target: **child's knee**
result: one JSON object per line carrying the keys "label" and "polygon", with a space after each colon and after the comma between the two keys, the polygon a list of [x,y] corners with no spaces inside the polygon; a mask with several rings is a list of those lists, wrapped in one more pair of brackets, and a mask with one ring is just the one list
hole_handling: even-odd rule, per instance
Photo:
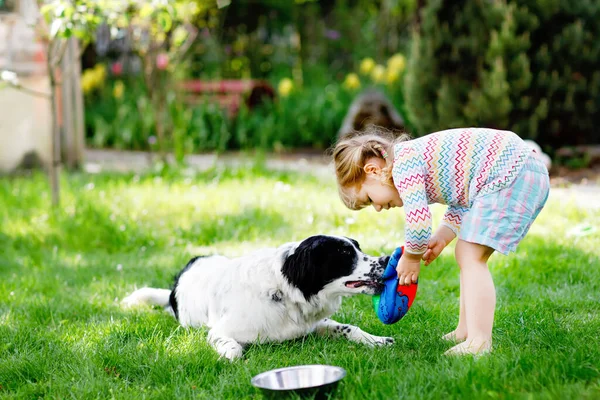
{"label": "child's knee", "polygon": [[487,264],[488,259],[494,251],[494,249],[487,246],[475,243],[459,240],[456,246],[455,253],[455,258],[460,268],[463,269],[482,264]]}

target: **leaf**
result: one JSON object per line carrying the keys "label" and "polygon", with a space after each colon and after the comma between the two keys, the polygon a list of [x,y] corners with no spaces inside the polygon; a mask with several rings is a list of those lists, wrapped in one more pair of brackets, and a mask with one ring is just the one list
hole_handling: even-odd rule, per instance
{"label": "leaf", "polygon": [[157,22],[160,27],[164,32],[168,32],[171,28],[173,23],[171,16],[167,13],[165,12],[161,12],[157,17]]}
{"label": "leaf", "polygon": [[73,34],[72,27],[69,25],[67,25],[64,30],[62,37],[66,38],[70,38]]}
{"label": "leaf", "polygon": [[173,34],[173,42],[174,46],[179,47],[185,42],[189,35],[186,29],[182,27],[177,27],[179,28],[176,28]]}
{"label": "leaf", "polygon": [[139,11],[139,16],[142,18],[146,18],[153,14],[154,10],[153,6],[150,4],[144,4],[140,10]]}
{"label": "leaf", "polygon": [[73,30],[73,35],[77,38],[81,40],[86,40],[86,39],[88,35],[87,31],[83,29],[75,29],[77,30]]}
{"label": "leaf", "polygon": [[70,19],[72,18],[75,11],[74,7],[70,6],[66,6],[64,9],[64,11],[63,15],[65,19]]}
{"label": "leaf", "polygon": [[52,39],[56,38],[62,27],[63,21],[64,20],[59,19],[55,19],[52,23],[50,31],[50,38]]}
{"label": "leaf", "polygon": [[54,12],[55,17],[62,17],[64,14],[65,8],[65,4],[61,3],[55,7]]}
{"label": "leaf", "polygon": [[41,14],[46,18],[48,18],[49,15],[55,5],[56,4],[50,3],[42,6],[39,11],[40,11],[40,15]]}

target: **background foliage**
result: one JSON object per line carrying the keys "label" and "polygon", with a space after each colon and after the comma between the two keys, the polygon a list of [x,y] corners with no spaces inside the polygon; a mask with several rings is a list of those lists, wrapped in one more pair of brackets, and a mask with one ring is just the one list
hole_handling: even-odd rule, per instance
{"label": "background foliage", "polygon": [[[184,60],[168,63],[164,71],[174,80],[264,79],[278,91],[276,100],[250,110],[243,107],[234,119],[212,102],[190,102],[175,82],[163,87],[168,109],[165,119],[168,123],[166,145],[180,155],[195,151],[258,148],[273,149],[277,151],[293,148],[327,148],[334,140],[342,120],[354,96],[367,86],[375,86],[386,92],[400,108],[403,103],[400,83],[405,62],[387,65],[391,56],[398,53],[398,45],[408,39],[408,24],[399,23],[409,19],[415,5],[405,1],[388,1],[377,3],[367,1],[251,2],[242,1],[224,9],[211,8],[196,24],[199,33]],[[106,51],[98,52],[93,45],[84,57],[85,70],[83,78],[86,95],[86,126],[89,145],[96,147],[114,147],[122,149],[157,149],[156,113],[148,107],[148,88],[155,85],[142,84],[139,75],[143,72],[134,52],[125,50],[122,41],[113,40]],[[356,32],[355,25],[343,21],[360,21],[364,35]],[[360,62],[369,59],[373,64],[359,73]],[[97,74],[97,64],[104,65],[105,75]],[[370,51],[380,54],[374,61]],[[356,53],[355,48],[365,49]]]}
{"label": "background foliage", "polygon": [[573,2],[556,0],[488,2],[466,0],[455,2],[432,0],[422,9],[422,22],[413,36],[407,71],[405,78],[407,108],[411,120],[420,134],[449,127],[483,125],[512,130],[552,148],[567,145],[599,142],[600,106],[600,44],[595,38],[599,35],[600,2]]}
{"label": "background foliage", "polygon": [[[405,119],[407,131],[417,136],[437,130],[461,126],[485,126],[513,130],[523,137],[536,140],[551,154],[560,146],[600,142],[600,52],[599,31],[600,3],[559,0],[520,0],[483,2],[476,0],[418,2],[414,0],[322,0],[289,2],[240,0],[225,8],[208,7],[202,16],[188,21],[198,32],[185,56],[175,61],[169,55],[158,86],[138,80],[145,70],[122,39],[112,41],[107,51],[100,52],[92,45],[83,61],[91,78],[94,65],[103,64],[107,73],[99,83],[86,86],[86,126],[90,146],[129,149],[157,149],[157,119],[163,120],[165,147],[176,151],[180,159],[188,152],[262,147],[277,150],[305,147],[320,149],[331,145],[352,99],[368,86],[377,86],[387,94]],[[275,101],[232,116],[212,102],[188,102],[176,82],[198,79],[209,81],[225,79],[263,79],[279,92]],[[392,76],[388,60],[395,54],[405,54],[407,63]],[[158,91],[165,106],[161,112],[146,108]],[[164,28],[165,37],[171,37],[176,31]]]}

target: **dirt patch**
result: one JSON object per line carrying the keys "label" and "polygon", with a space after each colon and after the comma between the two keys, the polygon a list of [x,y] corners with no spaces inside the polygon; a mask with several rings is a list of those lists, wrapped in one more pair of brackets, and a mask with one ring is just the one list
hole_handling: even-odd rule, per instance
{"label": "dirt patch", "polygon": [[550,178],[552,186],[568,186],[573,184],[580,185],[600,185],[600,164],[593,167],[578,169],[572,169],[562,166],[552,168],[550,172]]}

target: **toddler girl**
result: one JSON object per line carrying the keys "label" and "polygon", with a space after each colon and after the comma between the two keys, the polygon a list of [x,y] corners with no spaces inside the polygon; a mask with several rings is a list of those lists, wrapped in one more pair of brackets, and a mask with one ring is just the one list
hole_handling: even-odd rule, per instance
{"label": "toddler girl", "polygon": [[[460,342],[445,354],[474,354],[491,350],[493,323],[496,299],[494,284],[486,262],[494,251],[504,254],[514,251],[545,204],[549,191],[548,171],[529,146],[513,132],[478,128],[453,129],[434,133],[410,141],[406,135],[395,139],[381,128],[373,128],[366,133],[343,139],[336,144],[333,155],[340,196],[345,205],[354,211],[372,205],[377,212],[400,206],[405,208],[405,250],[397,267],[400,283],[406,285],[417,281],[422,259],[428,266],[457,235],[455,257],[460,269],[460,310],[457,328],[444,336],[444,339]],[[429,207],[431,203],[447,204],[448,208],[437,231],[432,234],[432,222]]]}

